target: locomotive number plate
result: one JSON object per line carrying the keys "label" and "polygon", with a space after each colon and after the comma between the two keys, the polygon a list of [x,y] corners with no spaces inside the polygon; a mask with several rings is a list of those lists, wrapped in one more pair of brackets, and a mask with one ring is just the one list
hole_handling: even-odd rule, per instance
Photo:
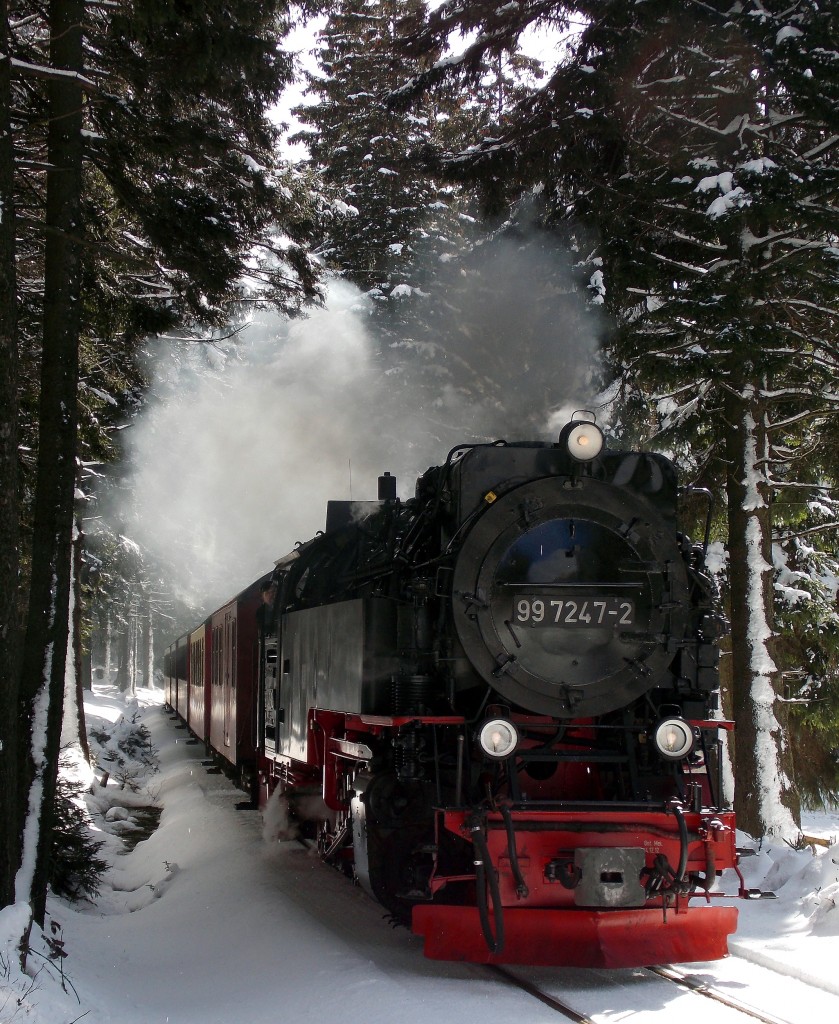
{"label": "locomotive number plate", "polygon": [[517,596],[514,602],[512,625],[544,627],[560,626],[579,627],[613,626],[633,626],[635,619],[634,602],[624,597],[608,595],[598,598],[556,598],[537,596]]}

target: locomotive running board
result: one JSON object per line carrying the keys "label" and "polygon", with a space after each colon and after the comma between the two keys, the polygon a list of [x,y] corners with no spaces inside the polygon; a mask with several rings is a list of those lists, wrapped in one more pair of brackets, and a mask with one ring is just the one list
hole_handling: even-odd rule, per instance
{"label": "locomotive running board", "polygon": [[424,937],[424,955],[432,959],[481,963],[622,968],[720,959],[728,954],[727,938],[736,928],[738,910],[733,907],[692,907],[685,913],[668,913],[665,921],[661,909],[634,909],[605,911],[505,908],[503,918],[505,941],[501,953],[490,953],[483,935],[478,910],[474,907],[438,905],[420,905],[413,908],[412,931]]}

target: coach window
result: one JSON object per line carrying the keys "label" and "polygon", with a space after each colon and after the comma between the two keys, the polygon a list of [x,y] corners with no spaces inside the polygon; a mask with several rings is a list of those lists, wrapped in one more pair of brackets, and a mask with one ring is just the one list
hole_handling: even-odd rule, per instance
{"label": "coach window", "polygon": [[220,645],[220,631],[218,626],[213,628],[212,670],[212,685],[216,688],[219,684],[219,667]]}
{"label": "coach window", "polygon": [[232,688],[236,688],[237,678],[236,649],[237,631],[237,621],[235,618],[231,624],[231,662],[233,670],[232,673]]}

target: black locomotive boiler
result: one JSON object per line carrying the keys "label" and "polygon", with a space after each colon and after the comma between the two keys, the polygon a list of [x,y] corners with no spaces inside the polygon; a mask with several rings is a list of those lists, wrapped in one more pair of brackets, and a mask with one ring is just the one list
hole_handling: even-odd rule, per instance
{"label": "black locomotive boiler", "polygon": [[[324,811],[309,825],[324,858],[351,873],[375,898],[424,937],[426,955],[438,959],[615,967],[712,959],[725,955],[738,912],[717,900],[716,877],[737,865],[734,814],[723,806],[720,777],[717,661],[721,624],[704,564],[704,546],[690,543],[677,524],[678,481],[673,463],[657,453],[609,450],[592,416],[580,413],[563,429],[557,442],[462,445],[419,478],[414,499],[399,501],[393,477],[383,476],[377,502],[330,501],[325,531],[276,563],[276,596],[262,638],[251,757],[263,802],[278,788],[293,808],[316,794]],[[207,703],[224,698],[207,682]]]}

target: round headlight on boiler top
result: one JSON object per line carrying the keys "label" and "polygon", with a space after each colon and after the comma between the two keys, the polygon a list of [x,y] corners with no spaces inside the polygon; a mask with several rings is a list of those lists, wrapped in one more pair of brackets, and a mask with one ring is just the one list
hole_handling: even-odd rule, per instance
{"label": "round headlight on boiler top", "polygon": [[578,419],[576,412],[570,423],[565,426],[560,434],[559,442],[577,462],[590,462],[600,454],[604,446],[604,437],[603,433],[593,420]]}
{"label": "round headlight on boiler top", "polygon": [[660,757],[665,760],[674,762],[684,760],[693,752],[695,744],[694,730],[686,720],[677,716],[672,716],[663,719],[656,725],[653,734],[653,742]]}
{"label": "round headlight on boiler top", "polygon": [[492,718],[485,721],[478,732],[478,741],[484,755],[493,760],[504,760],[512,755],[517,749],[519,742],[519,734],[515,725],[506,718]]}

